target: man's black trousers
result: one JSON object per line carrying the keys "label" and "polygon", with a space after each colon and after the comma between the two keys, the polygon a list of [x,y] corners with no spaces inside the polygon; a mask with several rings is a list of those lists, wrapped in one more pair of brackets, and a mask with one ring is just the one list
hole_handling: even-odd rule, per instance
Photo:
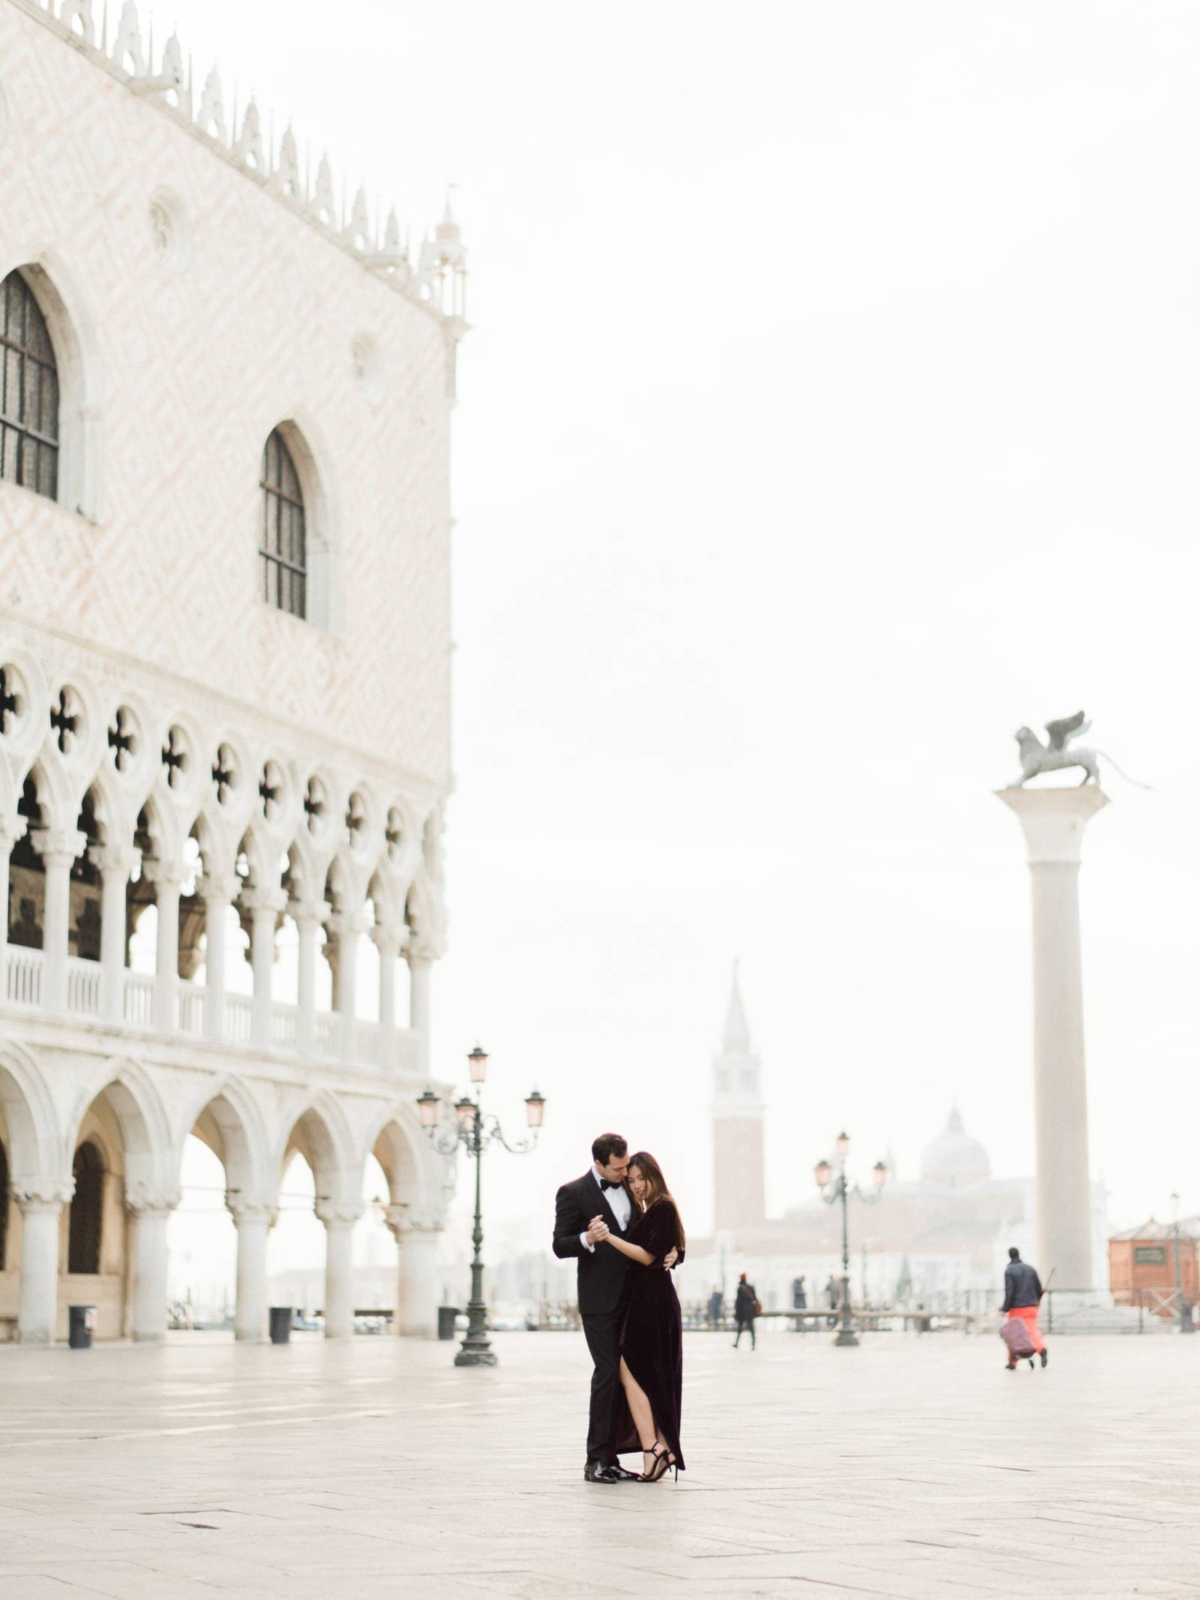
{"label": "man's black trousers", "polygon": [[608,1465],[616,1462],[613,1435],[615,1410],[619,1380],[620,1334],[625,1311],[622,1306],[610,1312],[589,1314],[582,1317],[584,1333],[594,1366],[591,1388],[586,1460]]}

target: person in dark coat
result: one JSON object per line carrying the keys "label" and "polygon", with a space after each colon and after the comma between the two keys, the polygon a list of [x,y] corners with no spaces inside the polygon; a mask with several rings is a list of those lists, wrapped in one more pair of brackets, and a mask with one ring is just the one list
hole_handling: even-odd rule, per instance
{"label": "person in dark coat", "polygon": [[[626,1140],[615,1133],[600,1135],[592,1144],[593,1165],[587,1173],[558,1189],[552,1249],[558,1259],[578,1258],[577,1304],[593,1364],[584,1481],[606,1484],[637,1480],[638,1475],[619,1467],[612,1434],[619,1386],[620,1336],[625,1310],[628,1265],[625,1256],[615,1250],[597,1248],[609,1231],[622,1239],[631,1221],[633,1203],[624,1183],[629,1163]],[[673,1251],[665,1265],[674,1265]]]}
{"label": "person in dark coat", "polygon": [[710,1324],[714,1329],[719,1327],[723,1315],[724,1297],[722,1290],[715,1286],[708,1300],[707,1317]]}
{"label": "person in dark coat", "polygon": [[[1032,1265],[1022,1261],[1017,1247],[1009,1247],[1010,1260],[1005,1270],[1003,1314],[1019,1318],[1024,1322],[1035,1350],[1038,1354],[1043,1368],[1047,1366],[1048,1354],[1038,1326],[1038,1309],[1044,1290],[1036,1270]],[[1015,1370],[1016,1360],[1010,1355],[1007,1365],[1009,1370]]]}
{"label": "person in dark coat", "polygon": [[747,1280],[746,1273],[741,1273],[739,1279],[735,1300],[734,1312],[736,1329],[734,1348],[738,1348],[743,1331],[749,1330],[752,1350],[756,1348],[755,1318],[757,1313],[758,1301],[755,1289]]}
{"label": "person in dark coat", "polygon": [[614,1428],[615,1449],[619,1455],[640,1446],[644,1456],[642,1481],[655,1482],[673,1467],[676,1479],[685,1466],[680,1440],[682,1385],[682,1315],[674,1284],[664,1266],[684,1259],[686,1242],[682,1222],[657,1161],[644,1150],[629,1158],[628,1187],[634,1203],[634,1219],[623,1237],[618,1238],[607,1228],[601,1229],[601,1241],[629,1261],[628,1294],[621,1334],[619,1371],[622,1387]]}
{"label": "person in dark coat", "polygon": [[[792,1291],[793,1309],[802,1310],[807,1308],[807,1293],[804,1275],[799,1275],[793,1280]],[[806,1318],[795,1318],[792,1323],[793,1329],[802,1333],[806,1331]]]}

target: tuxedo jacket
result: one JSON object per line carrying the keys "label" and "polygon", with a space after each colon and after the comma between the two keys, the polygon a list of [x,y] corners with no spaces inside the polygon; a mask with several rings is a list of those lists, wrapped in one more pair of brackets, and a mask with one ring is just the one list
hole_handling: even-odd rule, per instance
{"label": "tuxedo jacket", "polygon": [[577,1300],[581,1315],[601,1314],[618,1310],[625,1290],[628,1260],[622,1253],[601,1243],[590,1252],[579,1239],[597,1213],[603,1215],[613,1233],[625,1237],[606,1194],[600,1187],[591,1169],[583,1177],[563,1185],[557,1192],[552,1252],[560,1259],[577,1258]]}

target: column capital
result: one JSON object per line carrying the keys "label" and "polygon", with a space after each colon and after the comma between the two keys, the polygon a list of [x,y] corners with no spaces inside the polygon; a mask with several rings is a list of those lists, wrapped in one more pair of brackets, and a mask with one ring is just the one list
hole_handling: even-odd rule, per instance
{"label": "column capital", "polygon": [[226,1190],[225,1203],[236,1224],[240,1226],[244,1222],[265,1222],[269,1224],[275,1220],[277,1213],[277,1207],[274,1201],[242,1195],[234,1191]]}
{"label": "column capital", "polygon": [[408,937],[408,929],[402,926],[378,924],[372,928],[370,935],[372,941],[376,946],[381,956],[395,958],[403,947]]}
{"label": "column capital", "polygon": [[146,881],[155,885],[157,889],[178,890],[182,884],[184,873],[181,863],[160,858],[152,858],[148,860],[143,859],[142,876]]}
{"label": "column capital", "polygon": [[221,906],[232,904],[239,892],[242,881],[235,872],[214,871],[206,873],[198,877],[196,885],[197,892],[205,902],[206,906],[214,905]]}
{"label": "column capital", "polygon": [[399,1241],[402,1237],[413,1234],[425,1235],[439,1233],[444,1230],[445,1221],[428,1210],[414,1209],[409,1203],[399,1203],[386,1206],[384,1213],[387,1226]]}
{"label": "column capital", "polygon": [[93,845],[86,851],[88,861],[100,871],[102,875],[115,874],[127,879],[142,859],[142,852],[137,847],[130,844],[111,844],[107,845]]}
{"label": "column capital", "polygon": [[348,935],[360,935],[369,930],[371,924],[364,910],[358,909],[352,911],[332,912],[326,921],[327,931],[338,938]]}
{"label": "column capital", "polygon": [[364,1212],[362,1202],[352,1203],[341,1203],[319,1197],[314,1206],[315,1213],[320,1221],[328,1228],[338,1226],[350,1226],[357,1222]]}
{"label": "column capital", "polygon": [[0,815],[0,850],[7,849],[11,850],[12,846],[26,835],[29,820],[17,812],[6,815]]}
{"label": "column capital", "polygon": [[13,1193],[22,1214],[57,1213],[72,1197],[74,1190],[74,1178],[55,1180],[32,1179],[23,1182],[16,1180],[13,1184]]}
{"label": "column capital", "polygon": [[289,901],[287,891],[280,887],[244,888],[239,898],[243,907],[251,915],[259,912],[277,914],[287,908]]}
{"label": "column capital", "polygon": [[319,925],[326,923],[332,914],[332,907],[324,900],[304,898],[294,898],[287,901],[287,910],[299,927],[307,923]]}
{"label": "column capital", "polygon": [[1025,835],[1030,866],[1054,863],[1076,865],[1080,863],[1083,832],[1088,821],[1109,803],[1109,798],[1097,785],[1085,784],[1067,788],[1006,788],[994,792],[1017,816]]}
{"label": "column capital", "polygon": [[136,1180],[126,1183],[125,1206],[128,1211],[139,1216],[145,1215],[166,1217],[180,1203],[181,1195],[179,1190],[155,1189]]}
{"label": "column capital", "polygon": [[429,964],[438,959],[442,952],[433,942],[426,938],[419,936],[410,936],[407,944],[403,951],[404,957],[410,966],[423,963]]}
{"label": "column capital", "polygon": [[39,828],[30,831],[30,840],[35,850],[47,864],[54,862],[69,863],[78,858],[88,846],[88,836],[75,828]]}

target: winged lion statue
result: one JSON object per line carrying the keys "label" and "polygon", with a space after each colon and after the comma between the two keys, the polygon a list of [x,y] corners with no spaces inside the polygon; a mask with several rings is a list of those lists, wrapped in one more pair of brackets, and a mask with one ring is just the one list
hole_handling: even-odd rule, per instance
{"label": "winged lion statue", "polygon": [[1128,777],[1108,755],[1090,747],[1073,745],[1072,741],[1087,733],[1091,725],[1082,710],[1072,716],[1047,722],[1045,728],[1049,741],[1045,743],[1027,726],[1021,727],[1015,735],[1020,751],[1021,776],[1007,787],[1019,788],[1038,774],[1079,767],[1085,772],[1080,784],[1099,783],[1099,759],[1103,756],[1125,780],[1143,788],[1150,787]]}

